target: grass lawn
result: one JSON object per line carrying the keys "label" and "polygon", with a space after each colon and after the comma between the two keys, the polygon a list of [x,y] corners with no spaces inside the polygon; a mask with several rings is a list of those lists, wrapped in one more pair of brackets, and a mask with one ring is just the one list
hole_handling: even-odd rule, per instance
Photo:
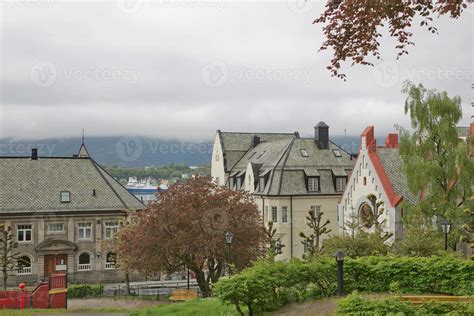
{"label": "grass lawn", "polygon": [[144,308],[137,312],[131,313],[134,316],[156,315],[165,316],[171,315],[182,316],[230,316],[239,315],[234,306],[225,305],[216,298],[210,298],[208,299],[203,299],[195,300],[179,303],[167,304],[151,307]]}
{"label": "grass lawn", "polygon": [[36,309],[14,310],[0,310],[0,316],[35,316],[40,315],[69,314],[80,313],[95,314],[100,315],[104,314],[117,312],[118,313],[127,313],[134,312],[129,309],[113,308],[95,308],[91,307],[91,308],[63,309]]}

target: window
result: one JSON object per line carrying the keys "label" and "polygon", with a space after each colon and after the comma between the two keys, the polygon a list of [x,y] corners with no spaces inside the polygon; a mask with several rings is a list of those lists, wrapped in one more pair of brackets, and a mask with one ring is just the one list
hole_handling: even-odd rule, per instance
{"label": "window", "polygon": [[250,187],[251,183],[251,177],[249,174],[248,179],[248,184]]}
{"label": "window", "polygon": [[310,177],[312,178],[308,178],[308,191],[315,192],[315,191],[319,191],[319,179],[316,177]]}
{"label": "window", "polygon": [[235,188],[240,189],[241,187],[241,177],[237,177],[237,187]]}
{"label": "window", "polygon": [[320,214],[321,210],[321,206],[319,205],[313,205],[312,207],[311,205],[311,209],[314,213],[316,217],[317,216]]}
{"label": "window", "polygon": [[92,269],[91,261],[91,257],[89,253],[85,252],[84,252],[80,254],[78,258],[78,266],[77,270],[80,271],[88,271]]}
{"label": "window", "polygon": [[17,228],[17,241],[20,242],[31,242],[32,240],[32,225],[18,225]]}
{"label": "window", "polygon": [[335,157],[340,157],[342,156],[340,150],[338,149],[333,149],[333,153]]}
{"label": "window", "polygon": [[264,177],[260,177],[260,191],[263,191],[265,187],[265,179]]}
{"label": "window", "polygon": [[116,257],[115,253],[111,252],[109,252],[106,256],[106,258],[105,269],[109,270],[111,269],[115,269],[116,261]]}
{"label": "window", "polygon": [[61,191],[60,195],[60,199],[61,203],[69,203],[70,201],[70,192],[68,191]]}
{"label": "window", "polygon": [[372,226],[373,222],[373,213],[371,207],[366,203],[365,203],[360,207],[359,212],[359,218],[360,222],[364,227],[369,228]]}
{"label": "window", "polygon": [[118,226],[118,221],[108,221],[104,223],[105,227],[105,239],[112,239],[117,232],[118,230],[119,224]]}
{"label": "window", "polygon": [[234,184],[234,179],[232,176],[229,180],[229,185],[231,189],[233,188]]}
{"label": "window", "polygon": [[88,240],[92,239],[92,224],[90,223],[79,223],[78,226],[78,239],[84,240]]}
{"label": "window", "polygon": [[268,205],[266,205],[264,211],[264,221],[265,221],[268,215]]}
{"label": "window", "polygon": [[276,206],[272,206],[272,215],[271,213],[272,218],[272,222],[275,223],[278,221],[278,210]]}
{"label": "window", "polygon": [[51,233],[63,233],[64,231],[64,223],[51,223],[49,224],[48,225],[48,232]]}
{"label": "window", "polygon": [[365,176],[363,179],[363,185],[367,185],[367,180]]}
{"label": "window", "polygon": [[218,161],[219,161],[220,158],[218,154],[215,155],[215,160]]}
{"label": "window", "polygon": [[336,191],[339,192],[343,192],[345,190],[346,186],[346,178],[344,177],[336,177]]}
{"label": "window", "polygon": [[282,221],[283,223],[287,223],[288,221],[288,208],[287,206],[283,206],[282,209]]}
{"label": "window", "polygon": [[305,149],[300,149],[301,156],[304,157],[308,157],[309,155],[307,150]]}
{"label": "window", "polygon": [[32,264],[31,260],[29,256],[24,255],[17,258],[17,265],[18,269],[17,270],[17,274],[20,275],[31,274],[32,272]]}

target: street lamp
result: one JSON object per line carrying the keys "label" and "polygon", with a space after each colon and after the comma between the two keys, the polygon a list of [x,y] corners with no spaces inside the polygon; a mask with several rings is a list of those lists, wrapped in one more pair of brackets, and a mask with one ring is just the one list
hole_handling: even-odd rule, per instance
{"label": "street lamp", "polygon": [[279,239],[275,241],[275,252],[277,255],[282,254],[282,245],[280,240]]}
{"label": "street lamp", "polygon": [[442,223],[442,229],[445,236],[445,251],[449,250],[448,249],[448,234],[449,234],[451,229],[451,225],[448,220],[444,219]]}
{"label": "street lamp", "polygon": [[338,295],[340,296],[344,296],[343,285],[343,271],[344,253],[340,250],[339,250],[332,256],[335,257],[337,265],[337,269],[338,289]]}
{"label": "street lamp", "polygon": [[229,276],[231,273],[231,266],[230,266],[232,259],[231,244],[232,246],[233,238],[234,236],[232,232],[228,231],[225,234],[226,242],[228,246],[228,272]]}

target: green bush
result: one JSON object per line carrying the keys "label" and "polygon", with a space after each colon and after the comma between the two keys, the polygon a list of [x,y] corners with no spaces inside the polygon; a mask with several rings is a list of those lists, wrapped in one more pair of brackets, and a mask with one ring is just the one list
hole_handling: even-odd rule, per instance
{"label": "green bush", "polygon": [[333,236],[324,240],[322,244],[322,252],[327,255],[333,255],[337,250],[341,250],[347,257],[355,258],[363,256],[386,255],[390,250],[389,246],[385,244],[385,240],[380,234],[372,233],[368,233],[362,230],[353,236],[346,235],[341,237],[339,236]]}
{"label": "green bush", "polygon": [[78,284],[73,284],[68,286],[68,298],[90,298],[103,296],[102,295],[104,289],[103,285]]}
{"label": "green bush", "polygon": [[[287,303],[304,300],[309,297],[313,298],[330,296],[336,293],[337,285],[335,259],[327,257],[319,257],[311,261],[292,260],[289,263],[262,261],[236,275],[219,281],[214,288],[214,293],[224,302],[235,305],[238,310],[247,307],[250,315],[263,311],[273,310]],[[435,293],[457,295],[474,295],[474,262],[453,257],[433,257],[427,258],[405,257],[361,257],[356,259],[346,259],[344,263],[344,283],[345,291],[349,293],[355,290],[369,292],[426,293]],[[387,311],[392,307],[388,306]]]}
{"label": "green bush", "polygon": [[337,314],[342,315],[443,315],[447,314],[458,315],[472,315],[474,312],[474,307],[472,304],[458,303],[427,302],[417,306],[411,303],[395,299],[387,299],[383,300],[367,299],[361,298],[356,292],[339,301],[338,305]]}

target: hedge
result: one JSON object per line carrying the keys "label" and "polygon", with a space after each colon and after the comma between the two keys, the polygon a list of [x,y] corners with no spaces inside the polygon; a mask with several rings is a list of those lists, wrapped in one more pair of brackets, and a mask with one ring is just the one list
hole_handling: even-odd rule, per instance
{"label": "hedge", "polygon": [[337,311],[338,315],[406,315],[474,315],[474,305],[465,303],[444,303],[432,301],[423,303],[419,305],[415,305],[410,302],[402,301],[394,298],[381,300],[367,299],[361,298],[356,292],[339,301]]}
{"label": "hedge", "polygon": [[[248,307],[249,315],[263,311],[273,310],[287,303],[306,299],[308,297],[322,297],[334,295],[337,289],[336,268],[335,259],[327,257],[320,257],[310,262],[294,260],[289,263],[262,261],[236,275],[219,281],[214,288],[214,293],[224,302],[235,305],[238,311],[244,306]],[[392,291],[404,293],[435,293],[453,295],[474,295],[474,262],[453,257],[432,257],[428,258],[406,257],[375,257],[362,257],[355,259],[345,259],[344,264],[344,283],[346,294],[355,290],[369,292],[381,292]]]}
{"label": "hedge", "polygon": [[68,298],[90,298],[103,296],[102,295],[104,289],[103,285],[78,284],[73,284],[68,286],[68,295],[67,293]]}

